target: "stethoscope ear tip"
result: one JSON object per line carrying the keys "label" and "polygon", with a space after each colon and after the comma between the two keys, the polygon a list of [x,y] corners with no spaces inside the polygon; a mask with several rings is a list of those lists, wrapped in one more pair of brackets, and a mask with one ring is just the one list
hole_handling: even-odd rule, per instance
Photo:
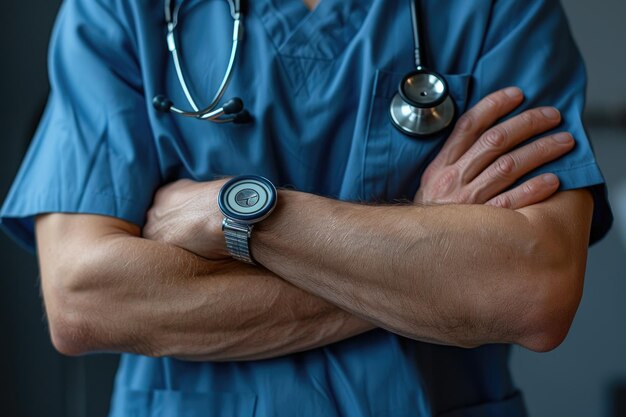
{"label": "stethoscope ear tip", "polygon": [[163,112],[169,112],[173,105],[173,102],[165,96],[163,95],[158,95],[153,98],[152,103],[156,110]]}
{"label": "stethoscope ear tip", "polygon": [[234,97],[227,101],[223,106],[224,115],[225,114],[236,114],[242,112],[244,108],[243,102],[240,98],[236,97]]}
{"label": "stethoscope ear tip", "polygon": [[233,123],[238,124],[245,124],[250,123],[254,120],[252,116],[247,110],[243,110],[239,112],[233,117]]}

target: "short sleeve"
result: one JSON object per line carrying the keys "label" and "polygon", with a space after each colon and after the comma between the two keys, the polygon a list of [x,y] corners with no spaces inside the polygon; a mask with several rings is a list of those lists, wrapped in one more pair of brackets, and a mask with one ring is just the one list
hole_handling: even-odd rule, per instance
{"label": "short sleeve", "polygon": [[563,123],[557,130],[571,132],[576,142],[575,149],[565,156],[534,171],[524,178],[520,182],[544,172],[553,172],[560,178],[562,190],[589,188],[593,194],[595,206],[591,234],[591,243],[601,239],[611,227],[613,218],[607,199],[605,182],[594,156],[592,147],[582,122],[582,114],[585,102],[586,76],[584,64],[572,37],[564,12],[558,0],[535,0],[521,1],[495,0],[490,23],[484,42],[482,54],[473,71],[476,84],[473,90],[470,105],[474,104],[484,96],[498,89],[510,86],[518,86],[525,92],[526,100],[518,112],[530,108],[547,105],[557,107],[562,113]]}
{"label": "short sleeve", "polygon": [[28,248],[34,248],[34,232],[33,217],[38,214],[53,212],[98,214],[117,217],[141,226],[155,190],[160,182],[158,162],[147,113],[140,68],[133,43],[118,15],[94,0],[68,0],[63,4],[55,25],[49,52],[49,71],[51,91],[43,118],[1,210],[0,219],[3,228]]}

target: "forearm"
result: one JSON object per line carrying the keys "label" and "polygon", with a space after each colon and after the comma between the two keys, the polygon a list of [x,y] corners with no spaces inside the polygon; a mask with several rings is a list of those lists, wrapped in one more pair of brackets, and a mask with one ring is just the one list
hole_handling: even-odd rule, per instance
{"label": "forearm", "polygon": [[247,266],[237,262],[210,262],[179,248],[121,233],[113,233],[91,242],[76,243],[88,249],[82,251],[79,263],[63,270],[42,267],[44,292],[55,344],[65,353],[81,353],[93,351],[131,352],[156,356],[169,355],[195,360],[244,360],[274,357],[329,344],[373,328],[370,324],[284,281],[263,268]]}
{"label": "forearm", "polygon": [[339,202],[297,192],[281,192],[279,207],[274,215],[255,230],[253,251],[257,260],[269,269],[290,282],[384,328],[417,339],[439,343],[470,346],[491,342],[520,342],[528,323],[535,323],[531,316],[551,302],[555,294],[543,294],[545,280],[562,279],[555,272],[563,267],[558,247],[547,247],[545,237],[551,230],[536,230],[527,216],[516,211],[477,205],[420,207],[415,205],[399,206],[368,206]]}
{"label": "forearm", "polygon": [[[591,213],[589,195],[584,202],[579,197],[551,198],[558,190],[559,180],[553,173],[537,176],[514,186],[516,181],[534,169],[568,152],[575,145],[571,135],[565,133],[544,137],[520,147],[523,142],[556,127],[561,119],[555,108],[532,109],[501,123],[496,123],[521,103],[523,95],[519,89],[511,88],[491,94],[462,116],[441,150],[425,170],[414,201],[433,206],[375,207],[343,203],[297,192],[282,192],[277,211],[254,228],[252,253],[259,262],[288,281],[337,305],[381,326],[416,339],[467,346],[488,342],[518,342],[537,349],[543,348],[527,338],[545,332],[544,318],[561,308],[556,321],[560,322],[550,334],[562,334],[575,310],[582,280]],[[150,238],[180,246],[208,259],[228,257],[221,228],[222,217],[215,201],[224,181],[201,183],[184,180],[163,187],[157,193],[143,233]],[[586,218],[579,222],[576,232],[564,232],[578,213],[585,213]],[[565,254],[575,255],[571,268],[563,267]],[[549,305],[562,290],[564,301]],[[529,216],[535,206],[541,208],[537,215]],[[508,208],[497,209],[482,204]]]}

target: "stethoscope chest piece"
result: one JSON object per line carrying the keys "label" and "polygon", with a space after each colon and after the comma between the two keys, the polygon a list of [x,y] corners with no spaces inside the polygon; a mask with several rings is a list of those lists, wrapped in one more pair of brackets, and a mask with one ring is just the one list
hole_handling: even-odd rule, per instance
{"label": "stethoscope chest piece", "polygon": [[412,136],[425,136],[437,133],[447,128],[455,117],[455,106],[449,94],[447,83],[443,77],[435,72],[421,68],[408,74],[401,80],[398,91],[394,96],[390,105],[390,116],[394,125],[405,134]]}

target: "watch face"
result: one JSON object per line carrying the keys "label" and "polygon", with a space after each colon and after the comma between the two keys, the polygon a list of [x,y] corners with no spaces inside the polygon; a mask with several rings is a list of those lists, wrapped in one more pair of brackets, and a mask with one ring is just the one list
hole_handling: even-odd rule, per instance
{"label": "watch face", "polygon": [[259,222],[269,215],[276,205],[277,192],[273,184],[265,178],[258,176],[240,176],[229,181],[224,185],[219,194],[218,203],[221,211],[228,218],[249,224]]}

